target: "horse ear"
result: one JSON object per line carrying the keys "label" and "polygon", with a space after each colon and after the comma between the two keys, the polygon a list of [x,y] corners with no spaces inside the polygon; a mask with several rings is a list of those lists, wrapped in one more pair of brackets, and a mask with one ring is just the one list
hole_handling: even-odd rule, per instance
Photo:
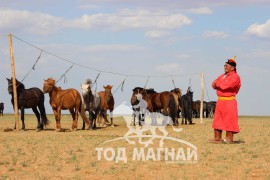
{"label": "horse ear", "polygon": [[104,89],[106,89],[106,88],[103,84]]}

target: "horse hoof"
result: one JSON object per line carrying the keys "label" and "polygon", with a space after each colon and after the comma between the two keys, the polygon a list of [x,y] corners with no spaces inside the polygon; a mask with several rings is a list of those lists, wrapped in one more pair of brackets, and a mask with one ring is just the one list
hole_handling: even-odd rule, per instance
{"label": "horse hoof", "polygon": [[74,129],[69,129],[72,131],[77,131],[77,128],[72,128]]}
{"label": "horse hoof", "polygon": [[115,127],[113,123],[111,126],[111,127]]}
{"label": "horse hoof", "polygon": [[36,129],[36,132],[40,132],[42,130],[40,129]]}
{"label": "horse hoof", "polygon": [[61,132],[61,129],[55,129],[56,132]]}

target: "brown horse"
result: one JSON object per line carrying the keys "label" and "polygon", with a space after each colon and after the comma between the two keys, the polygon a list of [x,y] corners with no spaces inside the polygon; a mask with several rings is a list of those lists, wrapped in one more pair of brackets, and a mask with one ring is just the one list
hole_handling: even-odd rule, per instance
{"label": "brown horse", "polygon": [[106,122],[110,122],[107,119],[107,110],[111,111],[110,112],[111,126],[114,127],[113,120],[113,115],[114,105],[115,101],[114,103],[114,98],[111,92],[111,90],[113,86],[108,85],[106,86],[107,87],[103,86],[105,90],[104,91],[100,91],[99,94],[101,102],[100,103],[101,115],[105,120]]}
{"label": "brown horse", "polygon": [[139,93],[143,95],[143,99],[147,102],[148,107],[147,108],[150,113],[153,112],[163,112],[161,113],[165,116],[170,116],[173,121],[174,125],[177,125],[178,123],[177,117],[176,114],[177,108],[174,97],[170,92],[166,91],[159,93],[158,93],[152,89],[146,89],[139,87],[137,87],[133,89],[133,94],[131,98],[131,104],[137,104],[136,103],[136,94],[140,94]]}
{"label": "brown horse", "polygon": [[182,109],[181,105],[181,101],[182,91],[180,88],[176,88],[170,91],[174,97],[176,103],[177,111],[177,118],[180,118],[180,113]]}
{"label": "brown horse", "polygon": [[69,110],[72,116],[73,120],[72,126],[71,129],[73,130],[77,130],[78,116],[79,111],[84,122],[89,126],[90,123],[85,114],[84,108],[82,108],[82,100],[80,94],[77,90],[72,88],[70,89],[62,90],[61,87],[56,87],[55,84],[55,80],[51,78],[46,79],[48,80],[44,80],[43,91],[45,93],[49,93],[50,100],[50,104],[54,113],[56,122],[56,131],[61,131],[61,126],[60,122],[61,118],[61,110]]}

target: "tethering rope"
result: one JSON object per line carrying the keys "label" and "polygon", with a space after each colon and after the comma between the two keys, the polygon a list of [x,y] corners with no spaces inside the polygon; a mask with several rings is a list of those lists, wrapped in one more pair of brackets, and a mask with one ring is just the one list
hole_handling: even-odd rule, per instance
{"label": "tethering rope", "polygon": [[[144,88],[145,89],[148,83],[150,78],[167,77],[172,77],[172,82],[174,86],[175,89],[176,87],[173,76],[174,77],[177,76],[187,76],[200,75],[200,73],[183,74],[163,75],[146,75],[130,74],[126,74],[115,72],[110,71],[106,71],[91,67],[85,65],[79,64],[67,59],[61,57],[48,51],[34,45],[12,34],[13,37],[22,42],[30,46],[39,50],[40,50],[40,54],[32,67],[25,76],[21,82],[29,75],[32,70],[35,70],[35,67],[39,60],[40,60],[42,53],[46,53],[56,58],[61,60],[72,64],[65,72],[65,73],[61,75],[61,76],[57,81],[56,83],[60,81],[63,77],[64,79],[64,83],[68,82],[67,81],[67,79],[66,74],[71,70],[74,65],[85,68],[93,70],[99,72],[92,86],[95,84],[96,86],[96,91],[97,89],[97,81],[101,73],[113,74],[114,75],[125,76],[124,80],[121,83],[116,89],[113,94],[121,87],[121,91],[125,90],[124,89],[124,84],[128,76],[131,77],[140,77],[147,78]],[[189,82],[190,88],[191,86],[191,80],[190,78]],[[9,36],[7,35],[1,35],[0,33],[0,36]],[[208,92],[206,88],[208,98],[209,100]]]}

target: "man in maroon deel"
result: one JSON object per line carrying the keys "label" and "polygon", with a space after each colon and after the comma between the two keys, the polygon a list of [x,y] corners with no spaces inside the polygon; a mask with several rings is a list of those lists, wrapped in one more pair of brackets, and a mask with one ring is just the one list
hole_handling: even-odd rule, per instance
{"label": "man in maroon deel", "polygon": [[[238,113],[237,102],[235,97],[239,90],[241,86],[241,81],[239,76],[236,71],[236,67],[235,56],[231,59],[228,59],[224,66],[225,73],[221,75],[215,80],[213,81],[212,86],[216,91],[217,97],[218,95],[218,100],[216,104],[216,107],[213,121],[212,126],[214,130],[214,139],[208,141],[214,143],[222,143],[220,142],[229,143],[233,143],[233,137],[234,133],[239,133],[238,117]],[[222,130],[226,131],[226,137],[222,142]]]}

